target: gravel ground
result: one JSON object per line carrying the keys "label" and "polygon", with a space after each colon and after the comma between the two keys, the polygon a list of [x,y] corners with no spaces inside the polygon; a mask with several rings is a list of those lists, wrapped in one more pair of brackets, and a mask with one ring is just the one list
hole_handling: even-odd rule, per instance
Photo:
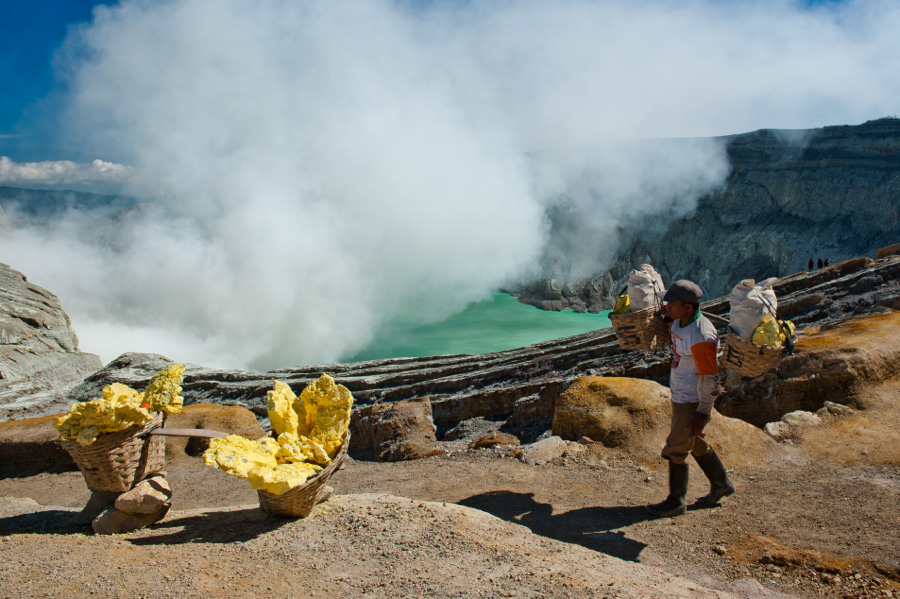
{"label": "gravel ground", "polygon": [[[731,473],[739,492],[715,509],[694,510],[676,519],[651,519],[642,506],[665,495],[665,473],[656,462],[644,462],[598,445],[577,446],[566,456],[540,466],[527,466],[505,450],[458,451],[447,455],[394,464],[352,461],[330,481],[338,494],[304,520],[287,520],[261,514],[248,484],[187,458],[169,465],[169,478],[176,492],[172,513],[150,530],[101,538],[71,526],[71,517],[89,496],[77,471],[0,481],[0,597],[215,597],[299,593],[314,597],[676,597],[827,598],[900,596],[900,466],[846,466],[790,452],[759,465],[735,465]],[[689,492],[693,498],[706,490],[696,467]]]}

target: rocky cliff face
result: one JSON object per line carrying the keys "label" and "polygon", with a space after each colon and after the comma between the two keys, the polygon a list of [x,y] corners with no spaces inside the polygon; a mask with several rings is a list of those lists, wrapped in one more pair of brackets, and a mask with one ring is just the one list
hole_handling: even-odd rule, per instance
{"label": "rocky cliff face", "polygon": [[22,414],[58,409],[67,405],[63,397],[66,390],[101,368],[102,364],[98,355],[79,352],[77,338],[66,313],[55,295],[27,281],[23,275],[4,264],[0,264],[0,421]]}
{"label": "rocky cliff face", "polygon": [[[566,278],[565,241],[552,239],[545,261],[544,279],[512,290],[523,302],[547,309],[609,310],[629,271],[645,261],[654,265],[667,282],[686,277],[700,283],[709,298],[726,294],[743,278],[781,277],[807,269],[808,259],[829,259],[831,264],[857,256],[874,256],[877,248],[900,242],[900,119],[887,118],[858,125],[796,131],[763,130],[723,139],[732,168],[724,188],[701,197],[693,214],[668,222],[660,215],[653,223],[625,223],[618,229],[618,252],[611,264],[599,264],[592,276],[573,281]],[[567,214],[564,218],[577,219],[578,215]]]}

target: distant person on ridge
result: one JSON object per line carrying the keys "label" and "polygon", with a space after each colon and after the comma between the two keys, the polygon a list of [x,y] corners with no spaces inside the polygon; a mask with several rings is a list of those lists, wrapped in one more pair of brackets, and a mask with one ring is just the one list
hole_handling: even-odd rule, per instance
{"label": "distant person on ridge", "polygon": [[812,270],[814,265],[814,261],[812,257],[810,257],[808,264],[808,270],[810,271]]}
{"label": "distant person on ridge", "polygon": [[718,334],[712,323],[700,313],[699,302],[704,293],[697,284],[686,280],[678,280],[671,285],[663,297],[665,314],[674,321],[671,325],[673,352],[670,380],[672,414],[670,431],[661,454],[669,463],[669,495],[663,502],[646,506],[647,511],[658,517],[670,517],[685,514],[689,467],[686,461],[689,454],[693,455],[698,464],[711,483],[710,493],[696,500],[699,506],[714,506],[722,498],[734,493],[735,489],[715,451],[707,444],[702,431],[710,419],[713,406],[718,393],[719,381],[717,360]]}
{"label": "distant person on ridge", "polygon": [[817,262],[817,267],[821,269],[823,266],[823,262],[821,258],[819,258]]}
{"label": "distant person on ridge", "polygon": [[826,258],[824,261],[824,267],[828,267],[829,265],[829,260]]}

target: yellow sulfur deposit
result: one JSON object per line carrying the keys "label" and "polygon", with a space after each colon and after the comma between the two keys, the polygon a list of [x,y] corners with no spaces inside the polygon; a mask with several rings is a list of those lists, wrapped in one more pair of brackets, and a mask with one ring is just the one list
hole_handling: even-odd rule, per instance
{"label": "yellow sulfur deposit", "polygon": [[151,412],[163,411],[168,414],[175,414],[181,411],[183,404],[183,397],[179,395],[182,389],[181,384],[185,368],[183,364],[178,363],[161,370],[151,380],[143,395],[143,403],[148,405]]}
{"label": "yellow sulfur deposit", "polygon": [[183,397],[179,396],[184,366],[179,363],[165,368],[153,377],[145,392],[141,393],[123,384],[115,383],[106,386],[102,391],[102,397],[73,405],[68,412],[55,420],[55,425],[62,440],[74,440],[83,445],[90,445],[102,433],[121,431],[137,425],[144,425],[154,417],[153,412],[164,411],[170,414],[178,413],[182,409]]}
{"label": "yellow sulfur deposit", "polygon": [[[756,328],[752,337],[752,341],[755,345],[774,347],[779,347],[783,346],[787,338],[776,320],[770,314],[766,314],[762,323]],[[789,335],[793,337],[794,329],[794,324],[790,321],[782,321],[783,327],[789,331]]]}
{"label": "yellow sulfur deposit", "polygon": [[212,439],[208,450],[204,451],[204,463],[211,466],[216,466],[230,474],[246,478],[251,470],[258,468],[273,467],[277,465],[275,454],[279,446],[276,440],[267,437],[257,440],[249,440],[238,435],[230,435],[222,439]]}
{"label": "yellow sulfur deposit", "polygon": [[629,296],[625,294],[617,296],[615,304],[612,310],[612,313],[619,314],[630,313],[631,311]]}
{"label": "yellow sulfur deposit", "polygon": [[339,449],[349,425],[353,399],[349,390],[344,386],[335,384],[334,380],[329,375],[322,375],[318,380],[310,383],[301,394],[300,401],[305,408],[307,432],[302,429],[297,430],[299,434],[308,436],[311,440],[320,444],[324,447],[329,456],[333,457]]}
{"label": "yellow sulfur deposit", "polygon": [[267,395],[267,408],[272,428],[278,437],[251,441],[235,435],[210,441],[210,449],[204,453],[204,464],[217,467],[231,474],[248,479],[254,489],[281,494],[304,483],[330,463],[340,449],[349,426],[353,397],[344,386],[336,384],[331,376],[323,374],[318,380],[310,383],[298,398],[287,384],[277,380]]}

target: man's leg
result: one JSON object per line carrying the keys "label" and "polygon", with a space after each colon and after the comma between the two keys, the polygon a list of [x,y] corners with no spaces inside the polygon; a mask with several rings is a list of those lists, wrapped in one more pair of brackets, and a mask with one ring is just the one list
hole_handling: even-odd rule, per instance
{"label": "man's leg", "polygon": [[715,451],[711,449],[704,455],[701,456],[693,455],[698,464],[710,482],[710,492],[697,500],[696,505],[705,507],[714,506],[723,498],[732,495],[736,490],[734,485],[728,477],[725,469]]}
{"label": "man's leg", "polygon": [[663,502],[646,506],[647,511],[658,517],[672,517],[686,513],[686,504],[685,497],[687,492],[689,476],[689,468],[686,462],[687,456],[692,450],[695,437],[690,437],[690,423],[696,408],[697,404],[681,404],[672,402],[672,417],[670,431],[661,455],[669,461],[669,495]]}

